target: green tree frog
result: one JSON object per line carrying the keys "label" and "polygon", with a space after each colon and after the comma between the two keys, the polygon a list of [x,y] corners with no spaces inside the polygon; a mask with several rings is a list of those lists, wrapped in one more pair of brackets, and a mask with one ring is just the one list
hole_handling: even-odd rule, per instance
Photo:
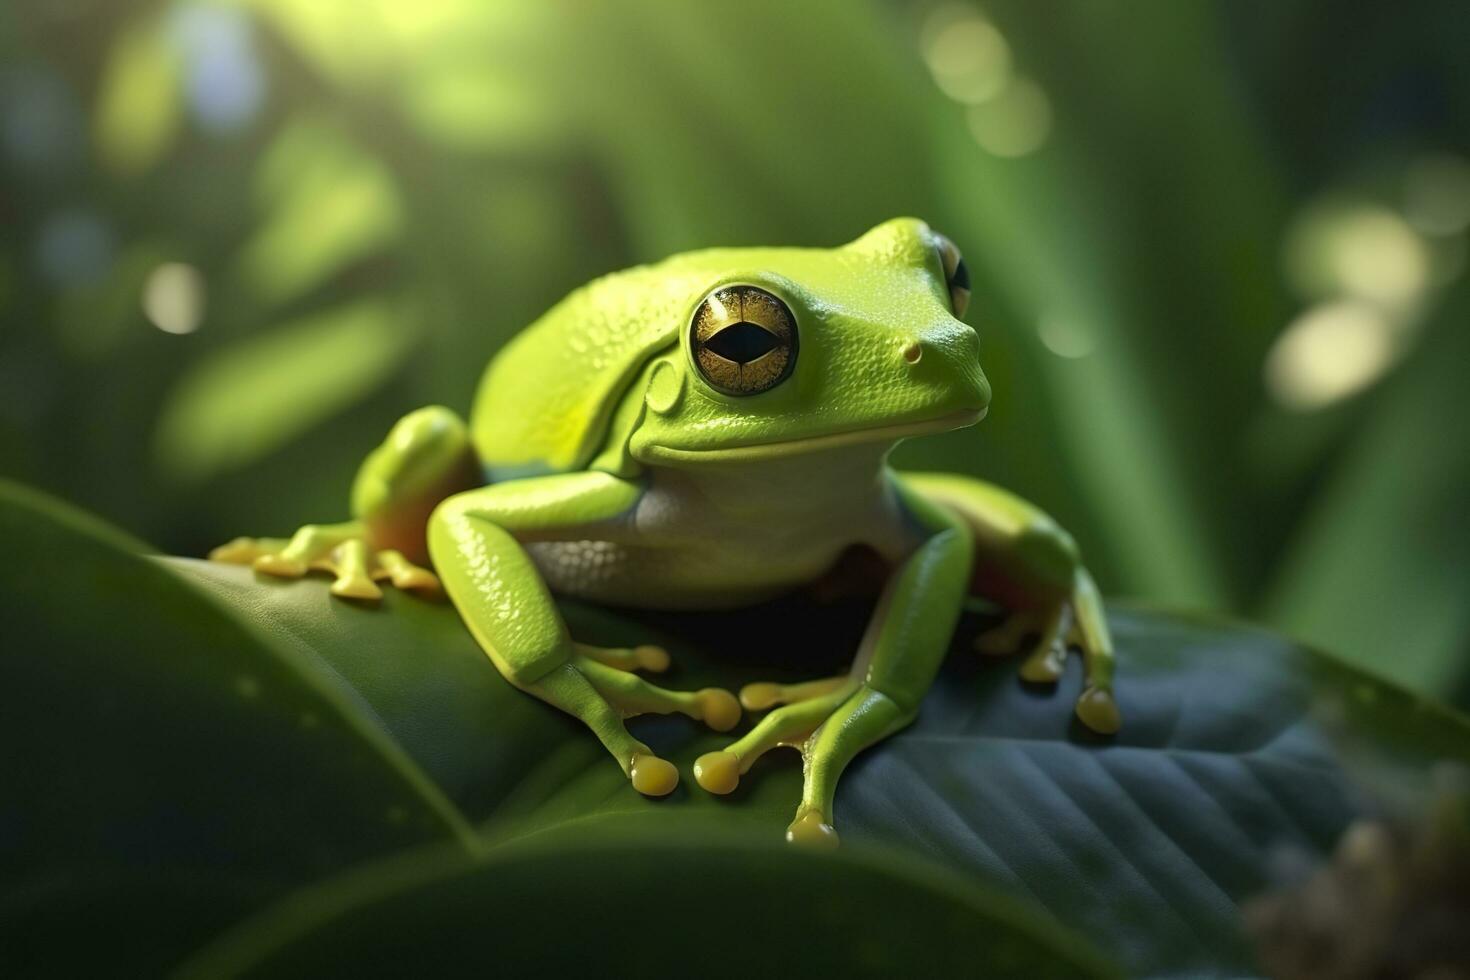
{"label": "green tree frog", "polygon": [[[839,248],[731,248],[698,251],[606,276],[574,292],[510,342],[487,366],[468,425],[446,407],[423,408],[403,418],[361,467],[351,492],[351,522],[303,527],[288,539],[235,539],[210,556],[288,578],[319,568],[334,573],[333,594],[363,601],[380,597],[379,580],[407,589],[444,590],[485,654],[509,683],[585,722],[641,794],[667,795],[679,781],[677,769],[626,730],[627,716],[678,711],[723,732],[736,727],[743,709],[764,714],[749,731],[694,763],[694,778],[706,792],[729,794],[760,756],[781,744],[801,747],[805,785],[787,839],[835,844],[832,816],[837,779],[856,754],[910,723],[935,675],[969,594],[982,594],[1009,609],[1009,619],[977,642],[985,652],[1011,652],[1033,637],[1021,674],[1035,683],[1058,680],[1069,643],[1081,650],[1086,680],[1075,713],[1092,730],[1112,734],[1121,722],[1112,694],[1113,652],[1100,598],[1071,538],[1039,509],[992,485],[962,476],[895,472],[886,461],[899,440],[977,423],[990,403],[975,330],[961,320],[969,295],[969,276],[955,244],[917,219],[892,219]],[[677,691],[654,685],[635,673],[665,670],[670,658],[657,646],[603,649],[571,638],[551,596],[558,593],[613,605],[689,610],[741,606],[820,582],[855,548],[880,559],[881,583],[872,620],[848,673],[794,684],[750,683],[736,697],[723,689]]]}

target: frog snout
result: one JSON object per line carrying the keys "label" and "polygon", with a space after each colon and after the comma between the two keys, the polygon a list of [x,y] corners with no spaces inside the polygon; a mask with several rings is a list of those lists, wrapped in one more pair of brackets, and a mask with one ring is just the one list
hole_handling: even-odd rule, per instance
{"label": "frog snout", "polygon": [[896,347],[901,369],[915,381],[926,384],[937,383],[983,408],[989,401],[989,386],[980,367],[978,336],[972,327],[958,321],[934,329],[901,337]]}

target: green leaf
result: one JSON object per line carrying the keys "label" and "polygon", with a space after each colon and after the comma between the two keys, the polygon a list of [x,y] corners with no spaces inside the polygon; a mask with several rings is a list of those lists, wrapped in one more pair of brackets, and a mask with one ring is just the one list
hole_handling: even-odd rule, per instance
{"label": "green leaf", "polygon": [[242,248],[235,265],[239,276],[252,292],[269,304],[282,304],[303,295],[352,262],[385,248],[397,235],[402,222],[401,203],[391,174],[382,162],[360,148],[334,126],[314,119],[294,122],[274,142],[257,167],[257,196],[268,213]]}
{"label": "green leaf", "polygon": [[1043,917],[949,875],[899,861],[851,855],[836,858],[723,835],[712,839],[686,828],[622,833],[589,843],[582,834],[561,833],[525,846],[503,848],[482,862],[444,854],[412,854],[299,894],[216,943],[180,970],[180,977],[459,976],[749,976],[755,963],[769,964],[778,975],[819,977],[974,976],[1027,978],[1117,976],[1087,947]]}
{"label": "green leaf", "polygon": [[[228,613],[94,521],[0,482],[0,533],[8,559],[0,565],[0,688],[5,694],[0,724],[0,940],[7,972],[23,975],[156,974],[229,923],[299,885],[376,855],[446,837],[463,849],[476,846],[461,817],[397,745],[351,710],[339,690],[302,671],[246,622]],[[77,942],[77,929],[84,924],[88,942]]]}
{"label": "green leaf", "polygon": [[[1359,790],[1336,740],[1351,731],[1353,753],[1371,752],[1395,772],[1420,777],[1438,757],[1470,755],[1470,728],[1460,719],[1262,630],[1214,619],[1183,617],[1115,606],[1110,614],[1119,645],[1119,696],[1126,727],[1112,743],[1093,738],[1070,717],[1080,678],[1074,667],[1055,694],[1033,691],[1016,681],[1013,663],[981,663],[966,647],[979,621],[968,622],[916,725],[855,762],[839,789],[836,816],[847,853],[897,847],[918,870],[943,865],[1031,902],[1119,959],[1134,976],[1245,972],[1253,963],[1238,904],[1274,884],[1273,868],[1323,856],[1360,809]],[[598,744],[575,721],[514,690],[497,675],[449,607],[392,592],[377,610],[333,600],[320,580],[254,583],[244,568],[179,561],[177,567],[269,629],[302,660],[356,692],[372,715],[495,843],[562,829],[593,836],[629,821],[649,821],[666,831],[700,827],[710,840],[756,831],[777,842],[799,796],[800,774],[796,754],[762,760],[730,799],[708,796],[688,781],[668,800],[638,797]],[[675,657],[671,687],[811,677],[838,670],[856,647],[866,613],[861,604],[824,607],[788,600],[737,613],[623,616],[564,602],[574,637],[612,645],[662,641]],[[695,757],[728,741],[677,717],[634,720],[634,731],[687,772]]]}
{"label": "green leaf", "polygon": [[155,437],[155,451],[165,471],[182,482],[198,482],[256,461],[376,387],[400,364],[404,351],[418,338],[409,317],[386,298],[369,298],[300,318],[206,356],[186,372],[160,411]]}
{"label": "green leaf", "polygon": [[[615,968],[634,963],[649,935],[671,958],[645,962],[685,970],[702,948],[719,970],[755,960],[806,965],[819,957],[855,972],[884,970],[901,934],[948,974],[958,947],[980,972],[1046,975],[1046,969],[1093,966],[1087,954],[1058,961],[1031,917],[1061,924],[1054,946],[1095,945],[1133,976],[1239,975],[1255,968],[1239,905],[1283,881],[1279,870],[1319,860],[1364,807],[1360,771],[1414,783],[1441,759],[1470,759],[1470,724],[1461,718],[1267,632],[1227,621],[1113,606],[1124,729],[1114,741],[1090,736],[1070,716],[1080,679],[1075,664],[1055,693],[1024,688],[1010,663],[980,660],[967,647],[985,617],[969,616],[916,724],[858,759],[840,786],[835,815],[844,845],[834,858],[791,852],[780,840],[800,792],[797,755],[763,759],[731,798],[710,797],[689,782],[662,801],[639,797],[593,738],[572,719],[515,690],[498,675],[448,605],[390,591],[378,608],[332,599],[323,580],[274,581],[237,567],[170,558],[160,568],[83,539],[67,525],[15,504],[1,528],[27,558],[0,583],[22,624],[20,650],[47,644],[50,657],[22,659],[7,687],[22,710],[2,723],[7,746],[28,746],[7,813],[46,812],[55,844],[27,860],[74,871],[26,892],[35,916],[62,916],[88,899],[84,889],[131,860],[161,869],[125,927],[193,900],[151,965],[179,952],[182,942],[261,902],[232,877],[258,875],[299,889],[232,929],[191,963],[322,974],[323,957],[363,956],[362,967],[391,972],[406,956],[429,972],[446,957],[523,966],[600,951]],[[612,645],[661,641],[675,657],[671,687],[822,676],[850,660],[868,613],[863,603],[817,606],[796,597],[737,612],[626,615],[564,602],[574,637]],[[275,840],[224,867],[190,859],[200,826],[263,835],[299,830],[307,853],[383,822],[381,803],[333,809],[319,798],[361,800],[364,780],[396,775],[444,825],[416,837],[449,836],[457,812],[477,828],[480,843],[446,857],[412,850],[326,878],[327,867],[277,869]],[[634,731],[687,772],[695,757],[729,740],[677,717],[633,719]],[[58,704],[107,765],[46,755]],[[156,841],[131,832],[139,807],[199,802]],[[337,746],[300,727],[296,703],[255,714],[280,697],[312,697]],[[249,800],[228,799],[196,769],[204,756],[254,791]],[[104,722],[118,691],[150,710],[119,731]],[[124,751],[159,730],[188,733],[149,752]],[[74,835],[107,831],[107,844],[62,846]],[[257,698],[241,698],[241,671],[260,680]],[[384,854],[392,842],[375,840],[360,853]]]}

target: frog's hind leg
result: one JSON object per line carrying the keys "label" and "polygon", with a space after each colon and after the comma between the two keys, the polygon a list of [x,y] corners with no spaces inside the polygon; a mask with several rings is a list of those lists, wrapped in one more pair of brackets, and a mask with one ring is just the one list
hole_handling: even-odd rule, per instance
{"label": "frog's hind leg", "polygon": [[1023,644],[1028,637],[1035,637],[1019,671],[1023,679],[1035,683],[1056,683],[1060,678],[1064,668],[1069,627],[1071,619],[1069,606],[1063,602],[1056,602],[1044,607],[1019,609],[1011,613],[1002,624],[976,637],[975,648],[981,653],[990,656],[1012,656],[1023,649]]}
{"label": "frog's hind leg", "polygon": [[328,571],[336,577],[330,592],[345,599],[376,600],[383,595],[377,583],[388,579],[397,588],[433,593],[440,587],[436,575],[420,564],[426,562],[425,528],[430,512],[440,500],[481,481],[464,423],[449,409],[432,405],[404,416],[360,467],[350,498],[353,520],[335,524],[305,524],[290,538],[237,538],[209,552],[212,561],[253,566],[256,571],[276,577],[299,578],[313,570]]}
{"label": "frog's hind leg", "polygon": [[1062,675],[1068,640],[1081,649],[1085,684],[1076,704],[1076,716],[1093,731],[1114,734],[1122,722],[1112,693],[1114,658],[1112,642],[1099,593],[1070,536],[1047,515],[1016,496],[982,481],[956,475],[903,473],[902,482],[960,517],[970,529],[977,546],[971,592],[999,601],[1011,611],[1004,624],[979,636],[976,645],[982,653],[1004,655],[1021,651],[1025,637],[1036,636],[1021,667],[1022,678],[1035,683],[1054,683]]}

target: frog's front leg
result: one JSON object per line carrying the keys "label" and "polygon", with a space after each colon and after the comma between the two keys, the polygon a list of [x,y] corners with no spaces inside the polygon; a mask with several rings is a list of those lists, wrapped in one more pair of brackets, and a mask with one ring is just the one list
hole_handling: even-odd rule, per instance
{"label": "frog's front leg", "polygon": [[439,586],[434,574],[420,566],[428,560],[425,531],[430,512],[442,499],[482,481],[464,423],[448,408],[430,406],[408,414],[395,425],[381,446],[370,454],[359,469],[351,494],[352,521],[302,526],[290,539],[238,538],[213,550],[209,557],[215,561],[250,565],[260,572],[281,577],[299,577],[313,569],[329,571],[336,576],[331,592],[345,598],[376,599],[382,596],[376,582],[388,578],[397,588],[433,591]]}
{"label": "frog's front leg", "polygon": [[627,732],[623,719],[637,714],[680,712],[723,732],[737,724],[741,710],[734,696],[718,687],[682,693],[654,686],[629,672],[640,667],[661,669],[668,661],[658,648],[642,647],[621,651],[591,649],[573,642],[540,574],[520,540],[574,540],[595,525],[607,526],[629,512],[642,494],[639,485],[596,470],[497,484],[459,494],[440,504],[429,520],[429,549],[447,591],[476,640],[502,675],[517,687],[580,719],[597,735],[639,792],[654,796],[669,793],[678,782],[677,769]]}
{"label": "frog's front leg", "polygon": [[696,779],[711,792],[729,792],[756,759],[779,744],[800,747],[804,760],[804,795],[786,837],[795,843],[831,845],[838,841],[830,820],[837,783],[844,768],[861,750],[891,735],[912,721],[942,661],[963,608],[973,556],[973,538],[955,516],[900,488],[905,507],[930,536],[887,581],[853,666],[848,676],[781,688],[770,685],[741,692],[745,701],[786,700],[749,733],[722,752],[710,753],[696,762]]}
{"label": "frog's front leg", "polygon": [[1096,732],[1112,735],[1122,724],[1113,694],[1114,652],[1100,596],[1070,536],[1039,509],[1002,489],[975,479],[955,475],[905,473],[900,477],[907,486],[960,517],[976,540],[976,554],[972,588],[976,593],[1003,603],[1010,615],[1000,627],[979,637],[976,646],[986,654],[1016,653],[1029,635],[1036,638],[1020,668],[1024,679],[1039,683],[1055,683],[1062,674],[1069,640],[1082,650],[1085,681],[1075,709],[1079,719]]}

